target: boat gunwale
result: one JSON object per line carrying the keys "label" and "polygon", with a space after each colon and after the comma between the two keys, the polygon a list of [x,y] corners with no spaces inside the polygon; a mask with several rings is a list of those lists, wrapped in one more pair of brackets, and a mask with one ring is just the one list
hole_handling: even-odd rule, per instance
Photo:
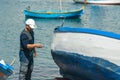
{"label": "boat gunwale", "polygon": [[99,35],[112,38],[120,40],[120,34],[115,33],[106,31],[99,30],[95,29],[85,28],[80,28],[66,27],[60,27],[56,28],[54,32],[64,32],[68,33],[66,32],[79,33],[86,33],[90,34]]}

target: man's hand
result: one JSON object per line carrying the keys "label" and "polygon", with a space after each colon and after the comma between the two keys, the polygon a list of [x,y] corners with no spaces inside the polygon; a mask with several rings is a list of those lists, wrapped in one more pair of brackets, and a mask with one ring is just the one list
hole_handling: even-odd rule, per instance
{"label": "man's hand", "polygon": [[37,54],[35,50],[33,57],[34,56],[35,59],[37,56]]}

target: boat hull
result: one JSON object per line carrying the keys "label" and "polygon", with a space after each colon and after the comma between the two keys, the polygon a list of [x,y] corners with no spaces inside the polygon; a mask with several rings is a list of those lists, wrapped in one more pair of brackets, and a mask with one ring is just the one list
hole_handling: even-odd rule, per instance
{"label": "boat hull", "polygon": [[120,80],[120,64],[118,55],[119,56],[120,49],[119,51],[120,46],[119,41],[120,43],[120,35],[109,32],[99,31],[101,30],[95,30],[83,28],[68,28],[64,27],[62,28],[58,28],[55,30],[55,34],[53,40],[52,46],[51,48],[51,52],[53,59],[60,69],[60,72],[63,77],[68,78],[72,80],[81,80],[79,79],[88,80]]}
{"label": "boat hull", "polygon": [[[64,77],[72,80],[120,80],[120,74],[116,72],[115,72],[117,68],[119,70],[120,70],[119,66],[115,65],[112,63],[110,63],[110,62],[100,58],[94,58],[86,56],[80,55],[76,54],[78,53],[73,53],[61,51],[52,51],[52,55],[54,60],[55,60],[55,63],[59,66],[60,70],[60,74]],[[110,69],[112,69],[116,69],[113,71]]]}
{"label": "boat hull", "polygon": [[13,74],[13,69],[14,71],[13,67],[8,64],[4,65],[0,63],[0,80],[4,80],[5,78],[5,80],[10,76]]}
{"label": "boat hull", "polygon": [[[87,5],[88,4],[95,4],[108,5],[120,5],[120,1],[110,0],[105,0],[107,1],[103,0],[86,0]],[[73,0],[74,2],[79,3],[85,3],[83,0]]]}
{"label": "boat hull", "polygon": [[79,9],[81,10],[67,11],[56,11],[58,10],[54,11],[34,11],[24,10],[24,12],[25,16],[30,17],[43,18],[75,18],[80,17],[83,13],[83,9]]}

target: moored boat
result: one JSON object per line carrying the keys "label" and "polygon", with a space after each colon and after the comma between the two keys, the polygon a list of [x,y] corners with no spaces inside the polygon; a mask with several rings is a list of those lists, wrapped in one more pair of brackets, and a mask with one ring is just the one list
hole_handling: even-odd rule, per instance
{"label": "moored boat", "polygon": [[10,65],[9,64],[5,64],[5,63],[2,59],[0,62],[0,80],[5,80],[10,76],[14,73],[13,72],[14,68]]}
{"label": "moored boat", "polygon": [[26,16],[30,17],[43,18],[73,18],[80,17],[83,13],[83,9],[80,9],[78,10],[64,11],[65,10],[59,11],[61,10],[51,10],[53,11],[47,10],[24,10],[25,17]]}
{"label": "moored boat", "polygon": [[85,0],[73,0],[74,2],[79,3],[84,3],[91,4],[95,4],[108,5],[120,5],[120,0],[86,0],[86,3]]}
{"label": "moored boat", "polygon": [[65,78],[67,78],[73,80],[120,80],[120,57],[119,59],[120,53],[119,55],[120,49],[120,34],[118,34],[111,32],[103,31],[94,29],[86,28],[81,28],[63,27],[59,27],[55,29],[54,34],[55,32],[51,48],[51,52],[53,59],[58,66],[60,70],[60,74]]}

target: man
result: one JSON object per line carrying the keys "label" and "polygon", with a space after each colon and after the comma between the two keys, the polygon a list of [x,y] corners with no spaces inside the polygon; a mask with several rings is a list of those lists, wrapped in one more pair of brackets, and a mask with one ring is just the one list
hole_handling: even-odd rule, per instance
{"label": "man", "polygon": [[33,70],[33,60],[34,62],[33,57],[36,57],[36,53],[35,48],[42,48],[42,44],[35,44],[34,41],[34,34],[33,29],[37,27],[34,20],[33,19],[29,19],[27,20],[26,20],[25,24],[26,24],[25,28],[22,32],[20,36],[20,50],[19,54],[20,60],[20,67],[19,80],[31,80],[31,74]]}

